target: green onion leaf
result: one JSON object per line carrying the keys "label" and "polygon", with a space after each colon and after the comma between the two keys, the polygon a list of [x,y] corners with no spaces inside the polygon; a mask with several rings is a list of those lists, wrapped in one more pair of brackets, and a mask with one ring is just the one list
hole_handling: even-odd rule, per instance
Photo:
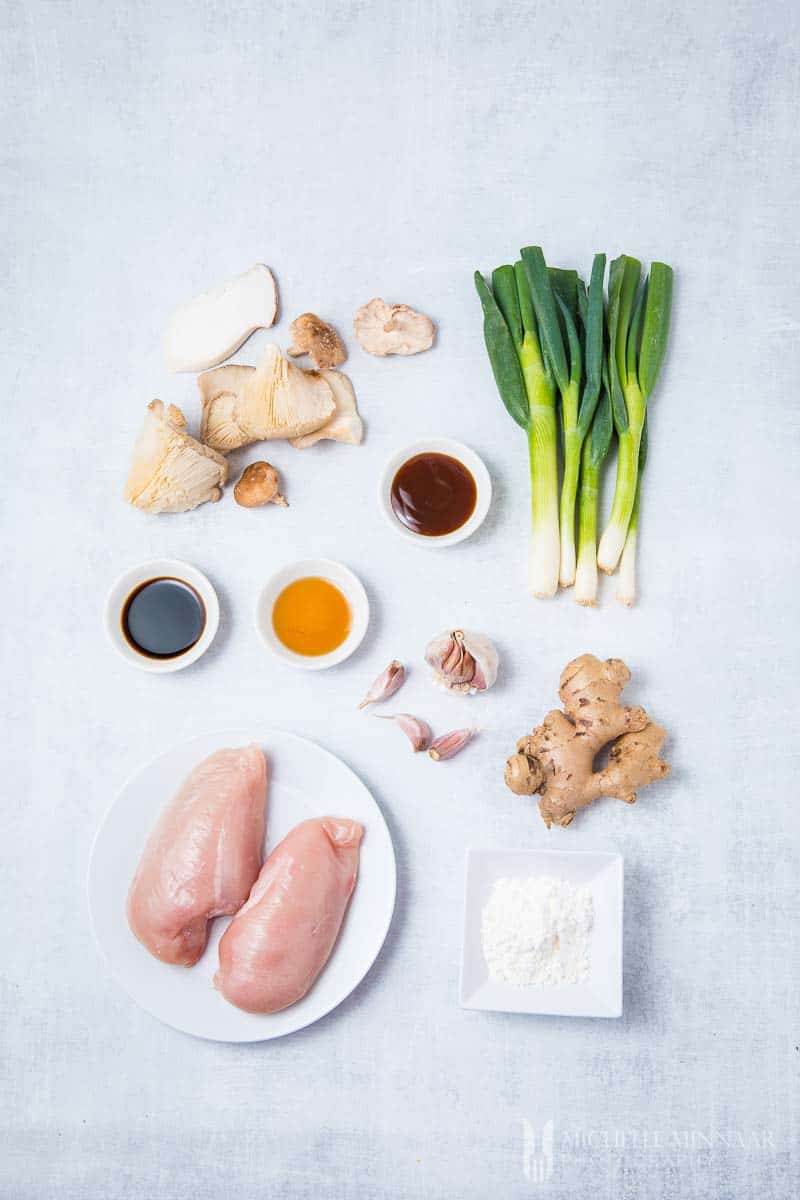
{"label": "green onion leaf", "polygon": [[578,280],[578,312],[581,325],[585,331],[587,325],[588,307],[588,296],[586,286],[584,280],[580,278]]}
{"label": "green onion leaf", "polygon": [[579,279],[577,271],[568,269],[549,267],[548,272],[553,293],[559,299],[566,305],[575,323],[578,318],[578,287]]}
{"label": "green onion leaf", "polygon": [[629,327],[626,350],[626,374],[628,380],[637,380],[637,367],[639,355],[642,322],[648,290],[648,281],[646,280],[644,286],[640,289]]}
{"label": "green onion leaf", "polygon": [[626,361],[627,339],[631,310],[638,283],[641,267],[638,260],[622,255],[612,261],[609,272],[609,292],[608,315],[609,339],[609,369],[613,418],[618,433],[626,432],[629,425],[628,414],[623,389],[626,382]]}
{"label": "green onion leaf", "polygon": [[539,329],[540,341],[545,358],[551,369],[559,390],[562,394],[567,388],[569,381],[566,357],[555,299],[546,263],[540,247],[526,247],[521,250],[521,256],[525,266]]}
{"label": "green onion leaf", "polygon": [[641,263],[630,256],[622,255],[623,267],[619,298],[617,336],[612,346],[619,378],[624,388],[627,381],[627,370],[626,355],[628,335],[632,313],[634,309],[641,273]]}
{"label": "green onion leaf", "polygon": [[487,351],[499,394],[508,412],[518,425],[527,431],[529,423],[529,404],[519,359],[512,335],[492,292],[481,273],[476,271],[474,277],[475,285],[482,304],[484,316],[484,335]]}
{"label": "green onion leaf", "polygon": [[644,315],[638,364],[638,377],[639,385],[645,398],[651,395],[655,387],[665,354],[669,335],[673,285],[673,271],[668,265],[655,261],[651,266],[648,287],[647,302]]}
{"label": "green onion leaf", "polygon": [[610,448],[613,429],[613,424],[610,399],[608,392],[604,390],[602,397],[597,405],[589,439],[589,453],[591,464],[598,468],[606,457]]}
{"label": "green onion leaf", "polygon": [[517,290],[514,268],[508,264],[497,268],[492,273],[492,289],[498,306],[504,318],[516,346],[520,348],[523,338],[523,329]]}
{"label": "green onion leaf", "polygon": [[642,473],[646,465],[648,453],[648,418],[646,414],[640,442],[638,469],[638,482],[640,483]]}
{"label": "green onion leaf", "polygon": [[557,296],[557,302],[564,321],[568,341],[570,368],[570,381],[577,389],[580,385],[582,370],[582,354],[579,335],[573,317],[565,303]]}
{"label": "green onion leaf", "polygon": [[522,261],[517,261],[514,265],[514,270],[518,303],[522,322],[523,334],[531,334],[535,337],[537,348],[539,345],[538,333],[532,299],[526,273]]}
{"label": "green onion leaf", "polygon": [[[585,339],[584,366],[586,378],[579,413],[579,431],[582,437],[586,436],[596,409],[601,390],[604,354],[604,311],[603,288],[606,260],[605,254],[598,254],[594,256],[588,296],[584,286],[582,290],[585,300],[582,317]],[[581,289],[577,295],[581,305]]]}

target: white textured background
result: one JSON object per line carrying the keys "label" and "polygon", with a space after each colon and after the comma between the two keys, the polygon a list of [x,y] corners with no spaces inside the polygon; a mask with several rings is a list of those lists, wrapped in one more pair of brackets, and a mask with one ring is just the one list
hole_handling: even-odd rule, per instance
{"label": "white textured background", "polygon": [[[341,4],[4,2],[2,8],[3,421],[3,771],[2,1200],[214,1200],[225,1197],[520,1197],[538,1190],[523,1174],[523,1126],[555,1121],[552,1197],[788,1197],[798,1191],[797,822],[798,129],[800,16],[790,1],[571,4],[432,0]],[[384,952],[366,981],[336,1013],[278,1044],[231,1047],[184,1038],[137,1010],[105,975],[89,931],[83,887],[91,840],[102,813],[128,774],[154,753],[194,733],[248,720],[307,732],[344,757],[376,792],[397,843],[400,901]],[[582,612],[568,598],[536,604],[523,593],[527,519],[525,443],[494,395],[471,277],[537,240],[556,263],[589,265],[595,249],[662,258],[676,265],[675,324],[668,365],[654,403],[643,525],[643,603]],[[124,506],[119,495],[146,401],[156,394],[198,416],[192,377],[167,377],[158,344],[173,305],[260,258],[280,279],[283,321],[314,308],[347,330],[355,307],[375,294],[421,306],[440,323],[436,351],[413,360],[374,361],[353,345],[349,367],[369,429],[362,449],[268,450],[285,475],[291,509],[246,513],[226,499],[187,516],[150,518]],[[456,1003],[464,848],[470,845],[617,849],[626,855],[625,1017],[616,1023],[461,1012]],[[513,741],[553,703],[559,668],[582,649],[624,656],[635,672],[634,694],[669,728],[674,777],[631,809],[609,801],[549,836],[531,805],[503,789],[501,764]],[[159,554],[187,557],[213,576],[224,606],[223,626],[212,652],[192,670],[161,679],[132,671],[107,648],[99,623],[105,590],[121,568]],[[259,585],[276,565],[311,552],[341,557],[365,578],[376,615],[365,647],[347,666],[316,677],[281,670],[258,646],[249,615]],[[496,506],[480,534],[460,549],[427,555],[388,536],[372,499],[382,461],[397,445],[424,433],[456,433],[483,453],[496,481]],[[402,699],[442,728],[479,714],[483,740],[449,766],[411,759],[399,733],[352,711],[365,684],[393,654],[417,662],[428,636],[462,621],[495,635],[503,654],[502,685],[472,708],[432,693],[420,668]],[[265,334],[239,356],[253,362]]]}

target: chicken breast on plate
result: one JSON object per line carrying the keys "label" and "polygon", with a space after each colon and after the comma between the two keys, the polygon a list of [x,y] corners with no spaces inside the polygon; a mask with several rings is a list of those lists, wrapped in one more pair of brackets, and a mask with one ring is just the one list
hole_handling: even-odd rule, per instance
{"label": "chicken breast on plate", "polygon": [[199,764],[189,775],[172,801],[165,808],[150,835],[127,896],[128,923],[135,936],[159,960],[173,964],[194,966],[205,949],[209,919],[236,912],[246,899],[260,871],[265,827],[267,768],[262,750],[253,745],[244,748],[219,750]]}
{"label": "chicken breast on plate", "polygon": [[220,967],[214,982],[226,999],[239,1008],[255,1013],[274,1013],[300,1000],[310,989],[327,962],[333,948],[356,881],[363,827],[356,821],[327,817],[307,820],[296,826],[270,854],[248,899],[224,933],[219,946]]}

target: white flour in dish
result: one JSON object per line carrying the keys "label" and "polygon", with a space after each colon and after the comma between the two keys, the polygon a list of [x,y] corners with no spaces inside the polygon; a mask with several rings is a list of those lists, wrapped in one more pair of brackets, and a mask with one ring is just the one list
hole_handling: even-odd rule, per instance
{"label": "white flour in dish", "polygon": [[589,948],[594,914],[590,888],[549,876],[498,879],[483,910],[481,933],[483,952],[492,980],[521,987],[578,983],[586,977],[589,967]]}

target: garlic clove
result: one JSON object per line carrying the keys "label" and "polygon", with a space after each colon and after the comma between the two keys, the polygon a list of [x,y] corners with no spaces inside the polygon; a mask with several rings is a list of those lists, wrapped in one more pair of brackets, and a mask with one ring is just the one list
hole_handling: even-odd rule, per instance
{"label": "garlic clove", "polygon": [[447,733],[436,738],[430,745],[429,754],[434,761],[442,761],[453,757],[461,751],[479,731],[475,728],[466,728]]}
{"label": "garlic clove", "polygon": [[388,667],[375,679],[357,709],[362,709],[372,703],[379,703],[389,698],[397,692],[405,680],[405,667],[397,660],[392,660]]}
{"label": "garlic clove", "polygon": [[448,690],[468,694],[487,691],[496,682],[498,666],[498,655],[493,643],[483,634],[462,630],[455,630],[441,634],[430,642],[425,652],[425,660],[433,668],[436,680]]}
{"label": "garlic clove", "polygon": [[374,714],[379,719],[395,721],[408,738],[415,753],[427,749],[431,743],[432,731],[425,721],[410,714],[401,713],[384,716]]}

